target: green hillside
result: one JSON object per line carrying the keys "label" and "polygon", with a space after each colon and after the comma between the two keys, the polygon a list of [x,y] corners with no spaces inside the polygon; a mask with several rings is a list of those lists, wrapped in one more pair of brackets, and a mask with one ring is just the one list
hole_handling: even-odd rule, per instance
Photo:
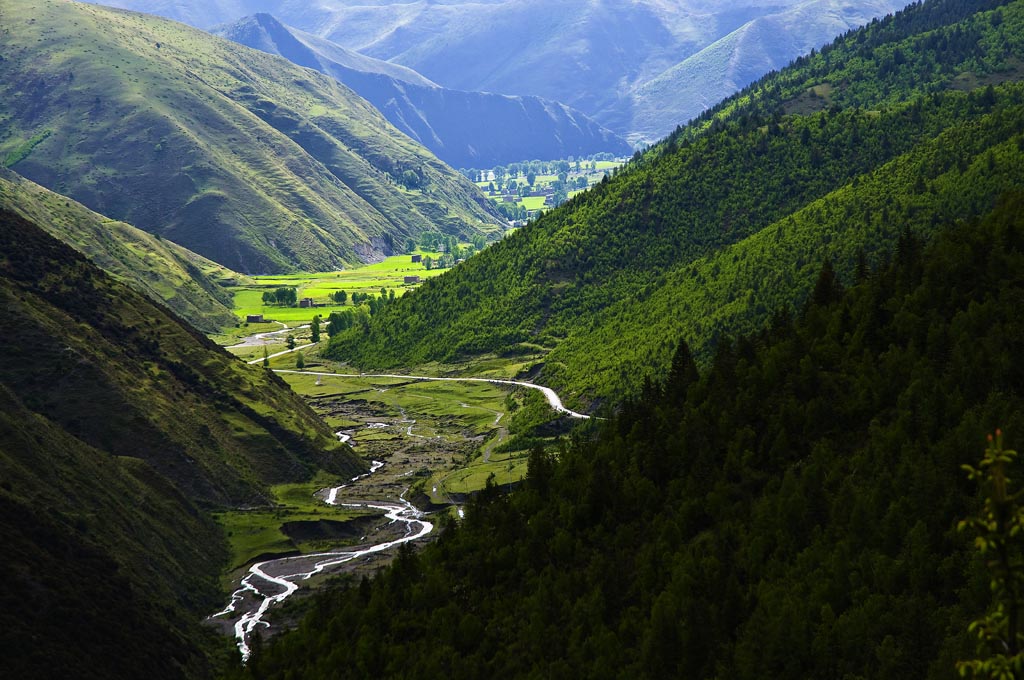
{"label": "green hillside", "polygon": [[349,476],[365,467],[279,378],[263,370],[245,365],[204,338],[171,313],[96,268],[88,259],[16,214],[0,210],[0,324],[9,331],[0,360],[0,531],[4,539],[7,574],[0,589],[5,657],[0,666],[13,677],[49,677],[74,669],[78,677],[198,677],[209,674],[206,652],[217,647],[196,623],[219,603],[218,575],[227,558],[226,540],[202,508],[265,504],[270,483],[308,480],[319,469]]}
{"label": "green hillside", "polygon": [[1024,87],[1024,2],[1005,2],[996,10],[978,11],[978,3],[935,0],[842,38],[834,45],[761,82],[637,158],[614,176],[375,316],[367,333],[358,328],[332,339],[331,355],[378,367],[462,358],[485,352],[514,353],[523,342],[549,347],[541,380],[561,389],[579,405],[636,393],[645,378],[667,368],[675,338],[685,334],[703,363],[721,335],[760,327],[780,304],[800,305],[808,290],[808,272],[830,257],[845,280],[853,276],[860,256],[869,264],[891,248],[903,226],[927,235],[938,225],[982,215],[1003,192],[1024,186]]}
{"label": "green hillside", "polygon": [[95,264],[153,300],[164,304],[195,327],[206,333],[212,333],[237,322],[231,310],[231,294],[220,285],[221,281],[237,278],[237,274],[165,239],[161,239],[124,223],[108,219],[61,195],[55,194],[9,170],[0,168],[0,207],[19,214],[89,257]]}
{"label": "green hillside", "polygon": [[490,206],[470,183],[392,127],[370,105],[331,78],[165,19],[90,5],[49,0],[7,0],[0,9],[0,163],[55,192],[71,197],[97,212],[160,235],[239,272],[267,273],[298,269],[324,271],[383,255],[405,239],[431,229],[462,236],[495,231],[499,222]]}
{"label": "green hillside", "polygon": [[[1021,295],[1024,285],[1024,191],[1008,195],[980,221],[940,226],[929,248],[907,231],[889,254],[890,260],[845,293],[829,266],[810,278],[813,293],[799,313],[779,313],[760,334],[722,339],[709,369],[700,374],[684,342],[667,376],[607,420],[573,436],[554,457],[535,450],[523,490],[503,496],[493,486],[467,507],[465,519],[419,555],[409,551],[374,581],[339,589],[317,601],[297,631],[277,638],[238,675],[250,678],[734,678],[738,680],[773,678],[955,678],[955,661],[975,657],[978,639],[967,627],[997,600],[1021,602],[1020,591],[994,595],[970,534],[956,531],[957,521],[980,512],[979,490],[959,466],[980,460],[988,433],[1001,426],[1012,449],[1024,438]],[[1004,626],[983,655],[1005,652],[1009,633]],[[1019,536],[999,548],[1016,561],[1023,546]],[[1019,490],[1020,461],[1008,470],[1010,492]]]}

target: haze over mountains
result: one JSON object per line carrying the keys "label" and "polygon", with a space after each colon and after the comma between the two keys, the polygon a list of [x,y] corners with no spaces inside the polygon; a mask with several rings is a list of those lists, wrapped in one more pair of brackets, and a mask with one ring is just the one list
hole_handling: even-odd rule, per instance
{"label": "haze over mountains", "polygon": [[626,141],[579,112],[559,103],[530,96],[515,96],[454,90],[441,87],[409,69],[364,56],[307,33],[284,26],[269,14],[258,14],[213,30],[215,34],[333,76],[373,104],[395,127],[426,147],[451,166],[458,168],[487,168],[533,158],[552,159],[589,156],[601,152],[628,155],[633,151]]}
{"label": "haze over mountains", "polygon": [[378,258],[408,237],[432,230],[464,236],[496,232],[501,221],[477,188],[389,124],[373,107],[335,80],[166,19],[88,5],[47,0],[35,4],[19,1],[4,4],[3,68],[0,72],[0,113],[4,120],[0,149],[4,164],[31,180],[82,203],[94,211],[158,234],[237,271],[325,270]]}
{"label": "haze over mountains", "polygon": [[259,12],[269,12],[284,23],[368,56],[406,66],[444,87],[460,90],[537,96],[567,104],[628,139],[653,142],[735,90],[847,30],[903,7],[903,0],[752,0],[724,3],[701,0],[645,0],[627,3],[616,0],[510,0],[397,3],[381,1],[332,0],[312,6],[299,2],[252,0],[212,3],[190,0],[156,3],[139,0],[117,0],[112,4],[160,14],[206,28]]}

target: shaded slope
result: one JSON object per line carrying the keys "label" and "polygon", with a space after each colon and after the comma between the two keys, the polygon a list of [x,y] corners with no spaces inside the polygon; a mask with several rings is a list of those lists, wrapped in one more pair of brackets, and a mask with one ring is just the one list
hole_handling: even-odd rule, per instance
{"label": "shaded slope", "polygon": [[115,455],[140,458],[169,479],[188,496],[210,502],[233,503],[260,499],[265,484],[306,477],[318,466],[344,473],[360,467],[347,447],[338,443],[329,430],[275,375],[245,365],[184,324],[170,312],[108,277],[82,256],[15,215],[3,211],[0,271],[4,276],[0,314],[3,328],[19,329],[0,358],[2,381],[26,407],[52,420],[85,443]]}
{"label": "shaded slope", "polygon": [[0,141],[0,157],[15,171],[100,213],[163,236],[237,271],[325,270],[390,253],[391,244],[429,229],[468,236],[500,222],[474,186],[389,125],[371,106],[332,79],[167,20],[77,3],[9,1],[0,10],[6,30],[0,42],[5,67],[0,72],[0,108],[5,134]]}
{"label": "shaded slope", "polygon": [[[968,536],[955,530],[957,521],[982,510],[978,490],[960,467],[981,458],[987,432],[1002,426],[1009,447],[1024,438],[1021,293],[1024,288],[1024,192],[1007,196],[980,221],[945,227],[928,249],[912,236],[900,240],[890,262],[845,293],[828,267],[820,268],[813,296],[796,320],[783,313],[758,335],[723,338],[712,364],[701,376],[683,344],[668,374],[612,417],[560,447],[557,457],[535,450],[523,489],[504,497],[493,486],[466,509],[466,518],[419,555],[406,554],[371,583],[338,590],[319,600],[296,632],[277,638],[241,675],[256,678],[319,678],[345,668],[351,677],[449,678],[821,678],[938,679],[956,677],[955,660],[974,657],[978,636],[967,625],[1004,597],[990,593],[988,571]],[[1017,483],[1020,460],[1007,473]]]}
{"label": "shaded slope", "polygon": [[0,670],[6,677],[49,678],[71,673],[84,678],[136,677],[191,678],[212,676],[219,643],[197,623],[220,602],[219,574],[229,553],[221,531],[201,507],[265,503],[268,483],[304,480],[321,467],[349,476],[365,467],[281,381],[265,371],[251,369],[204,338],[169,311],[101,271],[84,256],[16,214],[0,208],[0,324],[8,331],[0,361],[0,532],[5,550],[5,576],[0,587],[0,628],[5,650]]}
{"label": "shaded slope", "polygon": [[199,618],[216,607],[220,597],[216,576],[229,555],[218,527],[137,459],[113,457],[70,436],[53,422],[25,408],[6,388],[0,385],[0,472],[4,481],[0,493],[0,531],[5,551],[5,577],[0,584],[0,621],[5,652],[0,668],[8,677],[49,679],[72,671],[81,678],[135,677],[141,674],[153,678],[207,677],[213,674],[204,653],[214,649],[213,641],[195,625]]}
{"label": "shaded slope", "polygon": [[9,170],[0,168],[0,208],[16,212],[89,257],[98,266],[154,300],[165,304],[196,328],[210,334],[238,321],[231,311],[231,296],[219,283],[238,275],[167,240],[161,239],[121,222],[108,219],[63,196],[55,194]]}
{"label": "shaded slope", "polygon": [[[634,392],[643,378],[621,353],[655,372],[666,365],[671,341],[664,328],[691,329],[695,353],[707,358],[717,338],[736,324],[761,323],[774,305],[799,303],[806,289],[776,259],[802,269],[826,256],[842,256],[840,270],[851,272],[856,249],[885,250],[897,236],[892,214],[918,214],[911,223],[926,233],[936,221],[975,217],[1006,190],[1021,186],[1021,86],[1009,84],[962,93],[956,84],[1012,81],[1022,74],[1011,66],[1024,56],[1024,3],[1008,3],[998,14],[978,13],[974,3],[932,2],[853,35],[823,53],[765,81],[650,151],[610,180],[585,193],[375,317],[365,337],[358,328],[331,340],[333,355],[376,365],[404,364],[515,349],[518,342],[538,342],[554,349],[545,366],[543,380],[565,390],[570,399],[614,398]],[[810,86],[835,82],[833,102],[805,95]],[[895,51],[915,58],[893,59]]]}
{"label": "shaded slope", "polygon": [[256,49],[282,56],[295,63],[333,76],[373,104],[395,127],[426,147],[451,166],[466,168],[489,168],[531,158],[553,159],[586,156],[601,152],[625,155],[633,150],[624,140],[581,113],[559,103],[534,97],[459,91],[440,87],[408,69],[368,58],[306,33],[286,27],[268,14],[258,14],[218,29],[213,33]]}

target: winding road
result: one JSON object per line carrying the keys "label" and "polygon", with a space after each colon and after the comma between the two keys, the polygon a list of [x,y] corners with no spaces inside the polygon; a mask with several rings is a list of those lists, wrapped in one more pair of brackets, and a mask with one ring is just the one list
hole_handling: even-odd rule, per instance
{"label": "winding road", "polygon": [[564,406],[559,396],[553,389],[532,383],[520,381],[486,378],[458,377],[437,377],[391,374],[348,374],[278,369],[274,369],[275,373],[308,375],[345,378],[388,378],[428,381],[469,382],[479,382],[503,385],[518,386],[541,391],[550,405],[555,411],[576,419],[590,419],[591,416],[573,411]]}

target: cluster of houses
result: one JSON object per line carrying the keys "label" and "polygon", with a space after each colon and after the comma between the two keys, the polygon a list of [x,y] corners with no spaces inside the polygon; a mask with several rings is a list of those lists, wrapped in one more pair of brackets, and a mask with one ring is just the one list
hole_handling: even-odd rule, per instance
{"label": "cluster of houses", "polygon": [[[313,298],[307,297],[298,301],[299,308],[315,308],[323,305],[318,304]],[[248,314],[246,317],[246,323],[263,323],[266,321],[263,314]],[[404,276],[404,284],[408,285],[419,284],[421,281],[421,277],[417,275]],[[422,263],[422,254],[416,254],[411,256],[411,263]]]}
{"label": "cluster of houses", "polygon": [[501,196],[501,203],[514,204],[520,201],[524,197],[533,197],[544,196],[545,199],[544,206],[552,206],[554,201],[554,189],[549,185],[542,187],[533,187],[528,194],[520,194],[506,193]]}

